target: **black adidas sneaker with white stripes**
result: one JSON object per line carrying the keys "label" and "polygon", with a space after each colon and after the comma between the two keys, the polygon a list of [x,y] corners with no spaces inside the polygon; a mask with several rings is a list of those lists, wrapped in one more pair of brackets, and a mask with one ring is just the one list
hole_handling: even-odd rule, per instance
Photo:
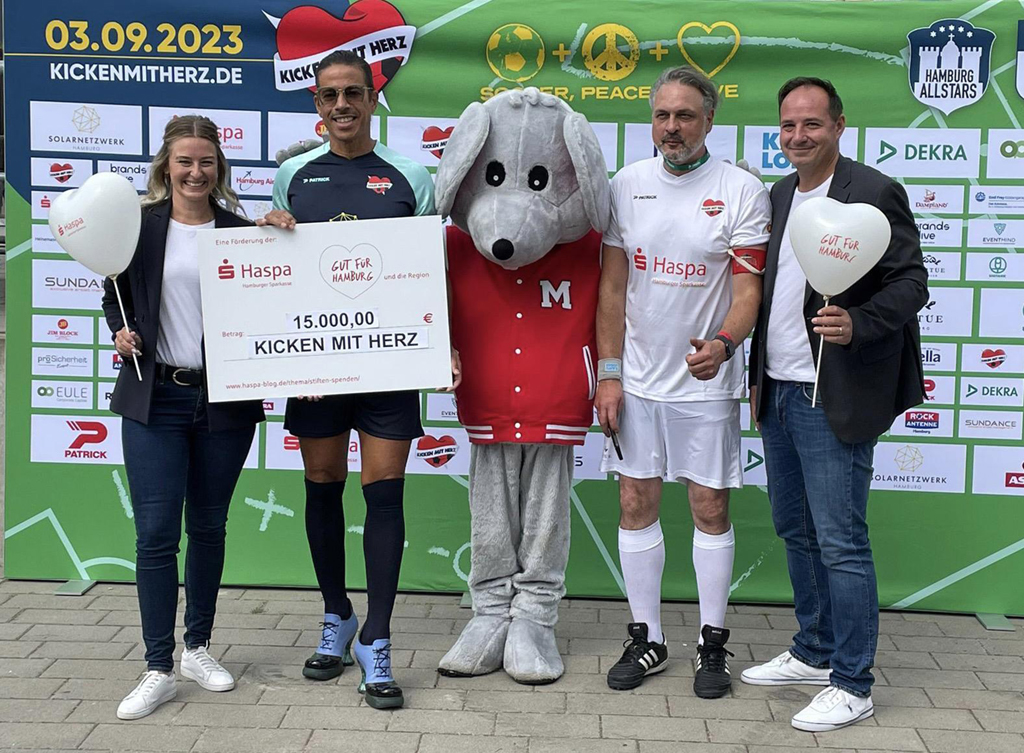
{"label": "black adidas sneaker with white stripes", "polygon": [[648,627],[646,623],[631,623],[627,626],[630,639],[624,641],[625,650],[621,658],[608,672],[607,681],[609,688],[617,690],[628,690],[638,687],[646,676],[660,672],[666,668],[668,655],[666,643],[655,643],[648,640]]}
{"label": "black adidas sneaker with white stripes", "polygon": [[695,663],[695,674],[693,688],[696,696],[707,699],[718,698],[726,695],[731,685],[731,676],[728,664],[728,656],[735,656],[724,647],[731,633],[728,629],[704,625],[701,632],[703,643],[698,645]]}

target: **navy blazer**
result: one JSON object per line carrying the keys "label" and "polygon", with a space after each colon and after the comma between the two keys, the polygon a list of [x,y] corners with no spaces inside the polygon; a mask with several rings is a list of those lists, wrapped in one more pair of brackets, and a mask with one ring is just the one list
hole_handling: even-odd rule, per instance
{"label": "navy blazer", "polygon": [[[846,346],[825,344],[818,390],[828,422],[838,439],[850,443],[872,441],[888,430],[896,415],[924,401],[924,390],[919,327],[916,315],[928,301],[927,271],[923,263],[918,232],[904,188],[883,173],[840,155],[827,195],[843,203],[867,203],[883,211],[891,226],[891,241],[878,264],[845,292],[830,299],[830,303],[848,310],[853,323],[853,340]],[[773,185],[771,192],[772,228],[767,251],[762,300],[752,340],[749,377],[751,387],[763,383],[767,329],[772,303],[781,243],[799,176],[794,172]],[[807,284],[803,311],[813,358],[817,360],[819,338],[811,321],[825,301]],[[760,389],[754,411],[760,421],[765,411]]]}
{"label": "navy blazer", "polygon": [[[110,405],[113,412],[144,424],[148,423],[156,372],[156,351],[159,328],[160,304],[166,240],[171,210],[170,200],[144,208],[140,236],[134,256],[128,267],[117,279],[130,329],[139,333],[143,341],[142,354],[139,360],[142,376],[140,382],[133,366],[127,358],[117,379]],[[210,431],[218,431],[245,427],[265,420],[262,402],[256,399],[222,403],[206,403]],[[113,281],[109,277],[104,281],[103,310],[113,337],[125,326],[118,304]],[[215,226],[219,228],[249,226],[251,222],[214,204]],[[204,379],[205,375],[205,347],[203,347]]]}

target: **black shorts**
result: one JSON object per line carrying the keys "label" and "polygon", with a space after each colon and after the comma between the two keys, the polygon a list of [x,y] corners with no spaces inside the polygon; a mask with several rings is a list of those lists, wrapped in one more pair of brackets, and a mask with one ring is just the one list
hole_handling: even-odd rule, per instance
{"label": "black shorts", "polygon": [[291,398],[287,400],[284,427],[296,437],[322,438],[337,436],[355,428],[377,438],[395,440],[411,440],[424,435],[421,423],[419,393],[415,391],[399,391],[327,396],[318,401],[302,400]]}

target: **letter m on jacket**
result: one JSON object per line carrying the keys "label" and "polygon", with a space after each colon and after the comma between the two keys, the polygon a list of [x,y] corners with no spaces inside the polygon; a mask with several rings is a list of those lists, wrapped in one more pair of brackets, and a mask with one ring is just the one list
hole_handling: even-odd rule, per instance
{"label": "letter m on jacket", "polygon": [[549,280],[541,280],[540,283],[542,299],[541,304],[542,308],[552,308],[555,302],[559,302],[563,309],[572,309],[570,293],[570,281],[566,280],[560,282],[556,289]]}

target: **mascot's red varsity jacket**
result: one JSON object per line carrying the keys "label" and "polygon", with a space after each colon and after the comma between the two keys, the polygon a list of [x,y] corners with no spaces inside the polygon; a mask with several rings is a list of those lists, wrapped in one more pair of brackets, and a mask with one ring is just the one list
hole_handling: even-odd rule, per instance
{"label": "mascot's red varsity jacket", "polygon": [[470,236],[451,225],[447,229],[447,257],[452,291],[451,312],[453,343],[461,358],[464,379],[456,394],[459,418],[473,443],[521,442],[529,443],[582,444],[593,419],[593,400],[596,387],[596,318],[600,273],[601,235],[592,231],[576,242],[558,245],[539,261],[516,270],[506,270],[478,253]]}

